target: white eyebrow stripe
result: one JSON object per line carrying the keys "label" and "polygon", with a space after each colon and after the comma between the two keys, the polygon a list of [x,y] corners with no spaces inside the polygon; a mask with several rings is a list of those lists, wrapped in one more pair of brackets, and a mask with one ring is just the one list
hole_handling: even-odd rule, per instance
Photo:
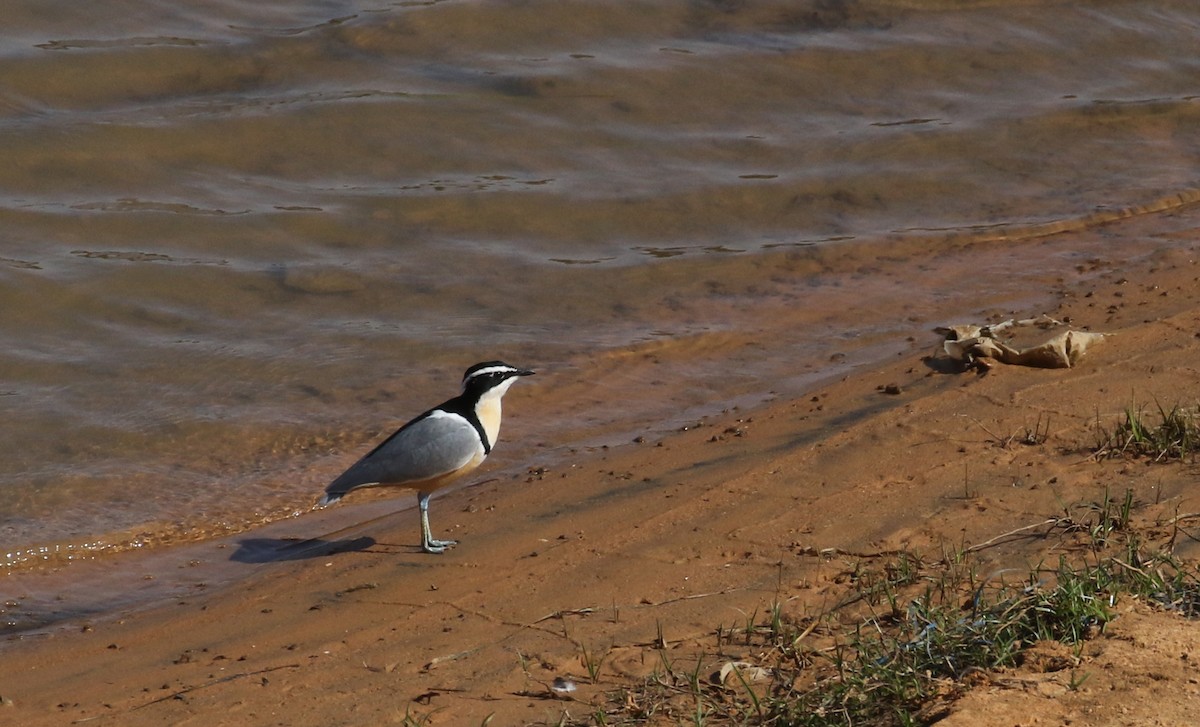
{"label": "white eyebrow stripe", "polygon": [[473,378],[477,376],[485,375],[504,372],[514,372],[518,369],[508,366],[494,366],[475,371],[467,378]]}

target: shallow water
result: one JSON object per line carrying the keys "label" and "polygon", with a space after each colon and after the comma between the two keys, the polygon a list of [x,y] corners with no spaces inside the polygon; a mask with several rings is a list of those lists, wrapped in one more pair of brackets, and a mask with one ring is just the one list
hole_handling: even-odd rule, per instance
{"label": "shallow water", "polygon": [[[510,393],[497,468],[565,456],[572,447],[615,441],[737,404],[796,393],[822,377],[921,344],[931,321],[1040,304],[1096,256],[1119,258],[1171,243],[1087,233],[1099,223],[1135,213],[1160,214],[1197,199],[1200,7],[1182,0],[1083,2],[549,2],[134,2],[10,2],[0,40],[0,439],[0,554],[17,570],[155,544],[214,537],[307,511],[324,485],[378,436],[455,392],[463,368],[499,356],[542,373]],[[1065,243],[1044,235],[1082,229]]]}

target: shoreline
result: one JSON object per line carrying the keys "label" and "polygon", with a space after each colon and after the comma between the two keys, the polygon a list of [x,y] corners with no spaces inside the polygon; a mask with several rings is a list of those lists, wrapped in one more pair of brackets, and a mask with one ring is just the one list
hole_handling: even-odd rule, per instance
{"label": "shoreline", "polygon": [[[442,557],[417,553],[415,514],[406,510],[364,522],[364,510],[396,508],[385,499],[335,511],[356,522],[329,530],[311,550],[287,550],[295,534],[252,531],[235,537],[277,554],[236,582],[191,588],[165,602],[101,618],[72,620],[42,635],[11,638],[0,645],[1,712],[27,725],[74,723],[164,724],[385,724],[418,713],[434,724],[478,724],[493,713],[497,724],[554,723],[566,711],[578,718],[601,706],[607,692],[653,673],[661,650],[708,667],[712,633],[780,601],[797,617],[819,608],[851,554],[886,551],[932,553],[955,544],[977,544],[1113,490],[1129,487],[1151,515],[1195,509],[1187,467],[1089,461],[1083,454],[1097,419],[1108,422],[1127,406],[1188,404],[1200,342],[1197,243],[1187,241],[1126,263],[1098,260],[1082,285],[1063,284],[1057,309],[1017,311],[1018,319],[1043,313],[1112,335],[1073,369],[1046,370],[998,365],[985,375],[940,373],[924,360],[938,340],[915,333],[902,354],[824,382],[805,395],[717,413],[685,429],[575,455],[575,459],[544,467],[538,456],[502,467],[503,480],[451,491],[435,500],[435,524],[463,543]],[[993,569],[1024,568],[1054,544],[1016,541],[987,549],[984,564]],[[1037,446],[1002,446],[1007,437],[1046,422],[1047,442]],[[580,684],[571,701],[552,700],[545,686],[560,676]],[[1089,698],[1132,703],[1128,688]],[[604,654],[598,678],[589,679],[588,654]],[[1195,559],[1198,548],[1181,542],[1179,556]],[[529,400],[516,400],[512,412],[530,412]],[[1195,228],[1169,236],[1196,241]]]}
{"label": "shoreline", "polygon": [[[1063,288],[1084,283],[1115,254],[1144,255],[1156,249],[1149,236],[1169,236],[1187,228],[1197,213],[1186,192],[1141,207],[1155,211],[1173,199],[1177,205],[1152,216],[1140,207],[1096,214],[1096,228],[1072,220],[1067,234],[1045,236],[1035,227],[1007,232],[999,242],[984,235],[921,236],[757,253],[730,268],[726,261],[699,257],[646,271],[610,270],[603,291],[625,290],[626,276],[657,278],[664,290],[611,312],[610,325],[630,314],[648,335],[620,346],[525,347],[483,354],[550,362],[534,392],[518,393],[495,460],[504,460],[497,472],[540,457],[549,446],[566,453],[625,441],[650,429],[666,430],[733,405],[753,406],[777,396],[800,396],[829,378],[882,362],[924,343],[930,327],[952,322],[957,314],[978,319],[1049,307]],[[6,571],[18,576],[80,561],[104,561],[125,551],[153,551],[234,536],[309,512],[309,494],[412,413],[443,399],[462,360],[438,366],[407,386],[386,378],[368,386],[316,391],[321,400],[291,414],[304,424],[244,433],[235,437],[248,443],[215,453],[168,430],[148,433],[160,471],[148,481],[142,472],[135,487],[111,489],[94,503],[87,485],[55,506],[83,510],[78,504],[92,502],[94,519],[116,529],[39,529],[35,539],[10,538]],[[123,503],[109,499],[121,494],[133,502],[176,502],[146,511],[141,521],[106,521],[108,511],[123,512]],[[34,524],[53,517],[43,504],[14,520]],[[194,475],[175,482],[170,467]],[[598,309],[605,309],[604,295],[591,295]],[[606,317],[599,313],[586,320],[602,326]],[[536,413],[536,421],[528,421],[521,408]]]}

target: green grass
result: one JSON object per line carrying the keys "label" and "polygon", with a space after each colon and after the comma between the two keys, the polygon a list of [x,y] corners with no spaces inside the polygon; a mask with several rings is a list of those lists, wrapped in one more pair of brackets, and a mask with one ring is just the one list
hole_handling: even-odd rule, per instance
{"label": "green grass", "polygon": [[[602,713],[605,724],[768,725],[775,727],[883,727],[931,724],[967,689],[971,675],[1016,665],[1025,649],[1039,641],[1054,641],[1078,647],[1105,631],[1119,598],[1138,598],[1189,617],[1200,617],[1200,581],[1194,568],[1185,567],[1165,552],[1146,554],[1131,523],[1132,493],[1121,499],[1110,498],[1089,508],[1096,514],[1088,526],[1062,530],[1064,536],[1074,538],[1076,558],[1035,565],[1014,580],[979,577],[968,551],[951,552],[931,563],[907,552],[881,562],[857,562],[847,572],[850,587],[841,601],[812,616],[789,616],[777,603],[731,628],[718,628],[714,653],[673,660],[660,648],[660,669],[644,683],[622,687]],[[722,685],[713,676],[732,647],[755,654],[751,661],[771,675],[768,681],[752,682],[735,669]],[[1068,688],[1079,689],[1088,679],[1087,672],[1071,671]],[[575,724],[599,724],[595,718]]]}
{"label": "green grass", "polygon": [[1194,458],[1200,439],[1200,411],[1196,408],[1186,408],[1177,404],[1168,410],[1156,401],[1155,408],[1157,415],[1147,413],[1145,407],[1126,407],[1122,418],[1110,427],[1104,426],[1097,414],[1096,431],[1096,442],[1092,455],[1099,459],[1132,457],[1149,458],[1156,462]]}
{"label": "green grass", "polygon": [[1110,620],[1110,579],[1094,569],[1075,570],[1062,563],[1050,573],[1035,568],[1024,583],[980,587],[962,604],[946,598],[958,588],[946,589],[943,583],[930,584],[898,614],[889,612],[860,621],[848,635],[836,638],[833,650],[823,650],[811,655],[814,666],[825,660],[827,676],[815,678],[806,688],[788,690],[777,695],[768,725],[911,725],[927,723],[940,706],[963,690],[963,678],[972,672],[1014,665],[1022,649],[1041,639],[1076,643]]}

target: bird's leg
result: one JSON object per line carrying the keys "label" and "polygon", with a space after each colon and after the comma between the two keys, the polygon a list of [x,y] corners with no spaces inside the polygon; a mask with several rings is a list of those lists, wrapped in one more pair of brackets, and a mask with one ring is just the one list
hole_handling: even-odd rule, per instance
{"label": "bird's leg", "polygon": [[431,493],[419,492],[418,497],[422,534],[422,547],[425,552],[432,553],[442,553],[448,548],[457,545],[457,541],[451,540],[433,540],[428,517],[428,509]]}

